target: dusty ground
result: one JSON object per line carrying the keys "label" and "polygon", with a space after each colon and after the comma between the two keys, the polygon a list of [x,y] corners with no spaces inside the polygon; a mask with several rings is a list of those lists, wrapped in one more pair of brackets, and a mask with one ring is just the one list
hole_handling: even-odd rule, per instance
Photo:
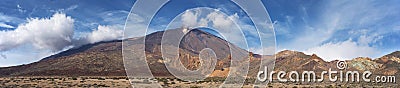
{"label": "dusty ground", "polygon": [[[0,78],[0,88],[8,87],[17,88],[24,87],[22,88],[38,87],[42,87],[46,88],[51,87],[64,87],[68,88],[75,87],[86,87],[95,88],[100,87],[100,88],[104,87],[121,88],[131,88],[130,84],[133,83],[147,85],[154,83],[160,84],[162,87],[173,88],[212,88],[219,87],[222,82],[223,82],[224,78],[208,78],[203,81],[195,82],[190,82],[181,80],[174,78],[169,78],[165,77],[152,79],[140,78],[131,79],[131,83],[128,78],[124,77],[115,76],[107,77],[85,76],[77,77],[56,77],[38,76],[36,77],[4,77]],[[272,83],[263,86],[268,87],[294,88],[299,87],[311,87],[316,88],[321,87],[386,87],[390,87],[395,88],[399,86],[398,84],[384,84],[362,83],[345,84],[329,83],[309,84],[295,83]],[[242,86],[245,88],[253,88],[250,82],[246,84]],[[232,86],[237,86],[236,84]]]}

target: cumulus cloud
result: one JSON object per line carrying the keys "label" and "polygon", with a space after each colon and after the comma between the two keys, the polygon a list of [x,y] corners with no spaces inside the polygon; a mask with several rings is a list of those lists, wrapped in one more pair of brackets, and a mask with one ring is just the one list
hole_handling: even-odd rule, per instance
{"label": "cumulus cloud", "polygon": [[123,31],[117,27],[113,26],[105,26],[99,25],[97,29],[97,30],[92,31],[89,35],[88,33],[87,39],[89,43],[94,43],[102,41],[108,41],[112,40],[121,39],[122,37]]}
{"label": "cumulus cloud", "polygon": [[19,25],[15,30],[9,31],[0,31],[0,51],[4,51],[26,44],[32,44],[35,48],[40,49],[49,49],[53,51],[57,51],[61,50],[67,46],[71,45],[71,39],[73,35],[74,27],[74,19],[62,13],[57,13],[52,16],[53,17],[47,18],[32,18],[28,19],[26,23],[22,24]]}
{"label": "cumulus cloud", "polygon": [[[270,41],[264,41],[264,47],[269,49],[267,51],[272,51],[270,52],[266,52],[262,53],[261,50],[260,50],[255,47],[262,47],[261,44],[259,34],[264,34],[263,38],[269,38],[274,39],[274,37],[272,36],[267,36],[265,35],[270,34],[272,35],[272,32],[266,31],[257,31],[253,25],[244,21],[250,21],[250,19],[246,19],[246,17],[244,16],[240,16],[236,13],[229,15],[222,12],[216,9],[211,9],[197,8],[195,9],[188,10],[181,14],[180,19],[179,18],[177,19],[181,21],[181,24],[178,21],[177,24],[171,23],[172,27],[179,27],[179,25],[181,25],[185,27],[193,28],[194,27],[208,27],[214,29],[218,32],[228,41],[244,49],[248,49],[253,52],[261,54],[275,54],[272,52],[276,51],[269,48],[271,46],[276,47],[272,44],[268,46],[267,46]],[[272,23],[268,24],[264,24],[262,25],[265,29],[270,28],[272,29]],[[271,43],[274,43],[272,40]],[[267,23],[269,22],[264,22]]]}
{"label": "cumulus cloud", "polygon": [[191,28],[198,27],[208,27],[214,29],[220,33],[226,40],[242,48],[247,49],[247,45],[244,43],[246,42],[244,37],[239,29],[239,26],[234,23],[239,23],[237,14],[230,15],[225,14],[218,10],[214,9],[195,8],[197,9],[188,10],[183,13],[180,17],[181,21],[182,21],[182,26]]}
{"label": "cumulus cloud", "polygon": [[[199,8],[192,10],[188,10],[184,12],[181,16],[182,26],[187,27],[212,27],[218,29],[222,32],[227,32],[236,28],[237,27],[235,23],[234,22],[238,23],[238,24],[240,23],[238,19],[239,19],[239,17],[236,13],[232,15],[229,16],[229,15],[224,14],[218,10],[212,10],[212,11]],[[210,22],[210,26],[209,24]],[[243,25],[245,25],[244,23]]]}
{"label": "cumulus cloud", "polygon": [[[6,30],[0,31],[0,59],[5,59],[9,58],[32,62],[33,58],[37,59],[46,57],[49,55],[57,53],[67,49],[79,47],[85,44],[94,43],[102,41],[108,41],[122,38],[123,29],[123,25],[118,24],[106,25],[98,25],[97,28],[90,32],[75,33],[75,29],[74,25],[75,20],[71,17],[63,13],[54,13],[51,17],[39,18],[27,18],[26,22],[21,23],[13,30]],[[11,20],[17,18],[0,14],[0,23],[3,22],[10,23]],[[26,53],[23,55],[19,54],[22,52]],[[8,66],[7,64],[3,64],[1,65]],[[25,58],[29,56],[29,59]],[[14,63],[20,63],[19,61]]]}
{"label": "cumulus cloud", "polygon": [[230,16],[226,16],[220,13],[214,12],[212,13],[211,13],[207,15],[207,19],[209,19],[212,23],[213,25],[212,26],[219,29],[225,30],[225,31],[233,29],[232,27],[236,27],[235,23],[233,22],[237,22],[238,17],[239,18],[237,14],[232,15]]}
{"label": "cumulus cloud", "polygon": [[[199,24],[197,18],[198,20],[199,12],[201,10],[196,10],[196,12],[191,12],[193,11],[186,10],[181,16],[181,21],[185,24],[181,24],[186,27],[191,27],[198,26]],[[204,18],[203,20],[205,21]]]}
{"label": "cumulus cloud", "polygon": [[358,57],[372,57],[375,53],[376,55],[378,50],[374,48],[367,45],[357,44],[359,43],[352,41],[354,40],[349,39],[349,40],[341,42],[335,43],[327,43],[320,46],[314,47],[309,49],[304,52],[307,54],[316,54],[328,61],[337,60],[347,60]]}
{"label": "cumulus cloud", "polygon": [[224,33],[233,32],[231,31],[237,29],[237,24],[236,26],[235,22],[240,25],[242,26],[248,24],[239,24],[239,17],[237,14],[229,15],[223,13],[218,10],[214,9],[213,10],[209,9],[199,8],[195,8],[197,9],[188,10],[183,13],[180,17],[181,23],[182,26],[191,28],[192,27],[207,27],[214,28],[220,32]]}

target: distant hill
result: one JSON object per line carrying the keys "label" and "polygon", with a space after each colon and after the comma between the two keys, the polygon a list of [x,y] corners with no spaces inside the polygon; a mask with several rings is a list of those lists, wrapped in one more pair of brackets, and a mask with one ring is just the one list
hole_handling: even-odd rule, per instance
{"label": "distant hill", "polygon": [[[339,71],[339,70],[336,66],[338,60],[332,61],[329,62],[325,61],[316,55],[315,54],[311,55],[307,55],[301,52],[286,50],[285,50],[276,54],[276,58],[275,69],[273,70],[280,71],[296,71],[300,72],[305,71],[314,71],[317,73],[319,73],[323,71],[328,71],[330,67],[333,70]],[[358,72],[371,71],[373,74],[373,76],[379,75],[388,76],[395,76],[399,77],[400,75],[400,60],[399,51],[397,51],[379,58],[373,59],[366,57],[360,57],[345,61],[347,64],[347,68],[344,70],[353,71],[360,71]],[[395,80],[399,81],[399,78]]]}

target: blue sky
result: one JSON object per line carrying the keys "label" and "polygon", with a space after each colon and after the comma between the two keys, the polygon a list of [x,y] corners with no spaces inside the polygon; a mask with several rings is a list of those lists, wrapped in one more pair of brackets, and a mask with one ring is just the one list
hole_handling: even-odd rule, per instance
{"label": "blue sky", "polygon": [[[361,56],[375,58],[400,49],[399,43],[400,33],[400,16],[399,18],[400,1],[390,0],[384,2],[377,0],[353,0],[349,1],[339,0],[295,0],[262,0],[263,4],[267,9],[276,33],[276,51],[281,51],[286,49],[300,51],[309,54],[315,53],[326,60],[343,59],[349,59]],[[5,0],[0,3],[0,67],[27,64],[41,59],[42,58],[79,45],[122,38],[121,37],[126,17],[135,1],[131,0],[86,0],[82,1],[68,0],[42,0],[38,1],[30,0]],[[225,14],[222,18],[231,18],[239,24],[245,26],[242,29],[249,45],[250,50],[254,52],[258,52],[257,47],[253,47],[259,43],[258,37],[254,33],[254,25],[246,14],[240,8],[232,2],[223,0],[194,1],[186,0],[174,0],[167,3],[156,15],[151,23],[150,32],[163,30],[177,15],[181,15],[176,19],[183,19],[185,13],[196,13],[196,10],[186,11],[189,9],[199,7],[208,7],[217,9]],[[230,38],[233,43],[235,38],[234,38]]]}
{"label": "blue sky", "polygon": [[266,0],[267,5],[266,6],[273,21],[274,21],[277,37],[278,49],[285,49],[302,51],[309,54],[314,53],[326,59],[331,60],[336,58],[341,59],[348,59],[361,56],[375,58],[394,51],[399,50],[399,37],[400,32],[399,29],[400,21],[399,12],[400,6],[396,4],[400,2],[400,1],[392,0],[385,1],[373,0],[326,0],[288,1],[282,0],[278,1],[274,0]]}

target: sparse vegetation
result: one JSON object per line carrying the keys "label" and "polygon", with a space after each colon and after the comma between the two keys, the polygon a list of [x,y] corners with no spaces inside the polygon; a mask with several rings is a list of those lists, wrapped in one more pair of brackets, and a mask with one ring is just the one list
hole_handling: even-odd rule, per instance
{"label": "sparse vegetation", "polygon": [[6,77],[0,78],[0,85],[2,88],[4,87],[8,88],[9,87],[13,88],[18,87],[26,88],[35,87],[46,87],[44,88],[51,87],[65,87],[69,88],[74,87],[120,87],[127,88],[131,87],[129,81],[123,80],[106,80],[109,79],[124,79],[127,77],[46,77],[43,76],[39,77]]}

